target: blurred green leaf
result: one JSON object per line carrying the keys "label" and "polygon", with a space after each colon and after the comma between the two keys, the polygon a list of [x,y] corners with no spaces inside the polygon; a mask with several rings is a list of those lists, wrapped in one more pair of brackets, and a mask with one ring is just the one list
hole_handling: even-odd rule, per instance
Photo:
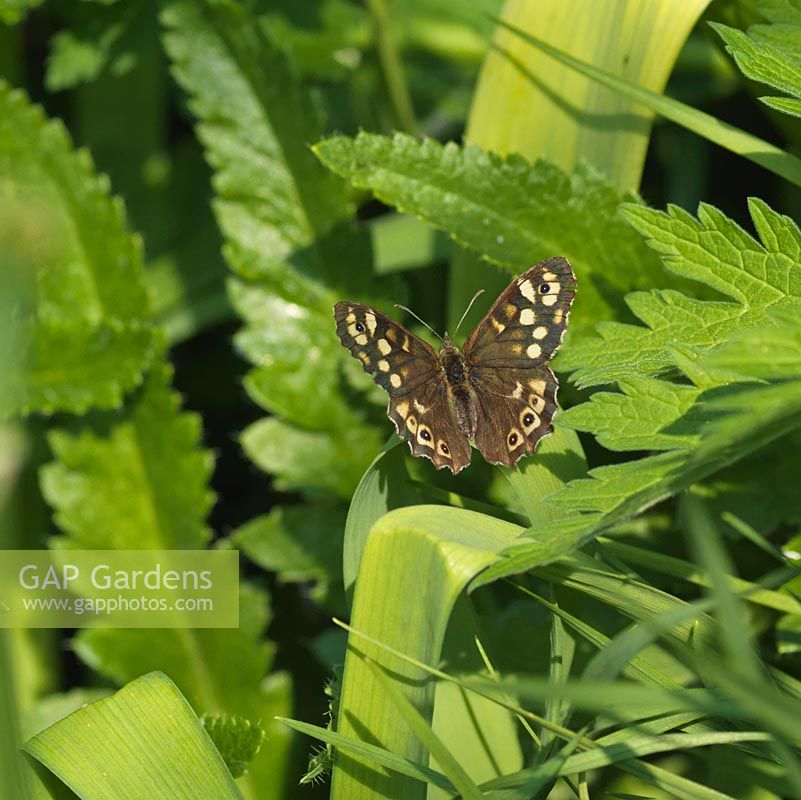
{"label": "blurred green leaf", "polygon": [[251,762],[261,747],[265,737],[265,732],[259,721],[255,722],[239,716],[217,715],[204,715],[201,720],[207,732],[220,753],[234,778],[238,778],[245,774],[249,762]]}
{"label": "blurred green leaf", "polygon": [[0,0],[0,20],[5,24],[12,25],[21,21],[29,10],[35,8],[41,4],[44,0]]}
{"label": "blurred green leaf", "polygon": [[231,534],[231,541],[250,559],[264,569],[275,572],[279,580],[286,582],[316,582],[313,595],[318,602],[325,603],[327,598],[338,601],[341,594],[342,554],[341,532],[344,527],[344,511],[340,506],[321,505],[278,506],[268,514],[254,518]]}
{"label": "blurred green leaf", "polygon": [[207,485],[213,468],[212,454],[200,449],[201,428],[199,416],[180,411],[178,397],[169,387],[172,369],[162,364],[153,368],[145,384],[122,411],[99,413],[76,422],[69,428],[56,429],[50,435],[50,443],[57,460],[45,466],[41,472],[41,484],[45,497],[56,510],[56,521],[69,538],[60,542],[66,546],[99,549],[140,549],[201,548],[211,536],[204,519],[215,500]]}
{"label": "blurred green leaf", "polygon": [[64,128],[59,122],[47,121],[39,108],[31,106],[23,94],[0,84],[0,241],[10,240],[36,270],[30,275],[27,296],[14,315],[13,336],[3,343],[2,359],[9,373],[4,405],[0,413],[67,410],[81,413],[92,407],[118,407],[124,394],[142,381],[143,371],[153,355],[155,341],[143,281],[139,240],[127,233],[121,201],[109,197],[107,180],[95,174],[87,152],[74,152]]}

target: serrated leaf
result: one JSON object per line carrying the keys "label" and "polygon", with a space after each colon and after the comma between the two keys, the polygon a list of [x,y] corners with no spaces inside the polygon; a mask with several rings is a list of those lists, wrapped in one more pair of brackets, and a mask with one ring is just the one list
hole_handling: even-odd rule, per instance
{"label": "serrated leaf", "polygon": [[[622,293],[637,287],[655,285],[656,265],[653,257],[617,215],[620,196],[605,179],[586,164],[570,176],[542,160],[533,166],[520,156],[501,157],[472,145],[441,144],[430,139],[420,141],[400,133],[391,138],[363,132],[354,138],[341,136],[323,140],[313,150],[328,167],[402,212],[415,214],[494,263],[516,270],[556,253],[566,256],[574,267],[581,287],[571,320],[571,327],[617,316],[622,310]],[[625,199],[637,199],[629,193]]]}
{"label": "serrated leaf", "polygon": [[288,424],[277,418],[266,418],[250,425],[241,435],[241,443],[248,456],[261,468],[276,475],[276,486],[282,489],[297,489],[312,488],[323,489],[345,499],[351,496],[372,456],[381,449],[381,438],[374,429],[348,429],[333,431],[316,431],[304,430]]}
{"label": "serrated leaf", "polygon": [[161,15],[167,30],[164,43],[173,62],[174,76],[191,93],[190,107],[199,120],[198,133],[215,172],[216,212],[223,234],[247,252],[230,262],[245,277],[265,276],[284,267],[285,261],[294,251],[308,246],[352,213],[343,183],[321,168],[307,148],[322,133],[321,112],[309,93],[300,88],[284,54],[274,45],[261,20],[250,16],[244,8],[231,2],[172,2]]}
{"label": "serrated leaf", "polygon": [[220,753],[234,778],[238,778],[245,774],[248,763],[252,761],[261,747],[265,737],[265,732],[259,721],[254,722],[246,718],[235,715],[204,715],[201,720],[207,732]]}
{"label": "serrated leaf", "polygon": [[211,454],[200,449],[201,425],[197,415],[180,411],[178,396],[168,387],[172,371],[164,363],[152,369],[145,383],[124,409],[117,412],[100,412],[75,422],[72,427],[53,430],[48,438],[57,460],[42,468],[40,479],[45,498],[56,510],[56,521],[70,539],[62,542],[65,546],[99,549],[140,549],[201,548],[211,537],[205,519],[215,499],[207,486],[214,465]]}
{"label": "serrated leaf", "polygon": [[345,516],[343,508],[329,505],[278,506],[268,514],[254,518],[233,533],[230,540],[249,558],[264,569],[276,572],[279,580],[287,582],[315,581],[318,585],[314,595],[318,602],[324,601],[332,588],[329,584],[339,585],[342,572],[342,544],[341,533],[344,528]]}
{"label": "serrated leaf", "polygon": [[138,384],[155,348],[155,332],[151,324],[143,279],[140,242],[127,232],[121,203],[109,196],[107,180],[95,174],[90,158],[84,151],[75,152],[61,122],[47,121],[39,108],[30,105],[24,95],[0,83],[0,242],[8,260],[22,262],[30,278],[27,307],[21,304],[14,316],[14,335],[4,342],[5,351],[0,354],[8,372],[1,413],[65,410],[84,413],[89,407],[118,407],[124,394]]}
{"label": "serrated leaf", "polygon": [[764,97],[760,99],[768,105],[796,117],[801,116],[801,61],[798,56],[801,45],[801,21],[797,7],[787,0],[764,0],[758,3],[759,12],[771,21],[770,25],[760,24],[750,26],[746,32],[725,25],[710,23],[713,28],[723,40],[727,50],[734,58],[738,66],[745,76],[791,96],[787,97]]}
{"label": "serrated leaf", "polygon": [[635,228],[648,238],[648,244],[662,255],[666,267],[673,273],[701,282],[730,297],[730,302],[696,300],[680,293],[662,291],[629,295],[627,302],[634,313],[648,327],[614,324],[599,325],[600,338],[587,340],[565,352],[561,361],[562,367],[574,371],[574,380],[582,386],[599,385],[631,375],[657,374],[676,365],[670,349],[679,343],[705,349],[723,342],[736,331],[764,323],[766,310],[797,302],[801,294],[801,234],[792,219],[772,211],[763,201],[751,199],[748,206],[761,241],[755,239],[716,209],[705,204],[699,205],[698,220],[674,205],[664,212],[633,205],[626,206],[622,212]]}

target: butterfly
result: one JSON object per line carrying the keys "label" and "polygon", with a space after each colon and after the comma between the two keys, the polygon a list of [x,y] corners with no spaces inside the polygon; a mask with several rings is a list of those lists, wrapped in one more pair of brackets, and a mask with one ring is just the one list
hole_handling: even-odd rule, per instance
{"label": "butterfly", "polygon": [[334,306],[337,333],[342,343],[362,364],[365,371],[389,394],[388,413],[400,437],[407,441],[413,455],[428,457],[438,469],[448,467],[455,475],[471,462],[471,439],[488,462],[513,467],[521,457],[534,452],[540,439],[552,432],[558,382],[548,364],[561,344],[576,291],[576,279],[566,258],[554,257],[532,266],[505,289],[470,335],[461,351],[453,345],[446,332],[439,352],[386,315],[366,305],[345,300]]}

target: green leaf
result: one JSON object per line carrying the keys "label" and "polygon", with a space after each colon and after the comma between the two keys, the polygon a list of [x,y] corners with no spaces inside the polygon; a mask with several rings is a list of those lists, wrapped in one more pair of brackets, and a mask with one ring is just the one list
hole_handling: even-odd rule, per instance
{"label": "green leaf", "polygon": [[344,528],[345,516],[341,506],[321,505],[278,506],[268,514],[254,518],[238,529],[231,536],[232,543],[263,569],[276,572],[279,580],[285,582],[315,582],[317,586],[312,595],[319,602],[325,603],[327,597],[338,603],[341,594],[342,554],[341,532]]}
{"label": "green leaf", "polygon": [[530,44],[545,52],[551,57],[637,103],[729,150],[748,159],[797,186],[801,186],[801,159],[757,137],[742,131],[707,114],[675,100],[652,91],[577,59],[520,29],[499,20],[499,23]]}
{"label": "green leaf", "polygon": [[801,40],[801,20],[798,14],[798,8],[788,0],[778,2],[762,2],[758,4],[760,12],[771,21],[770,25],[759,24],[749,27],[747,33],[725,25],[710,23],[724,41],[728,52],[733,56],[738,66],[745,76],[791,96],[759,98],[767,105],[795,117],[801,116],[801,62],[798,57]]}
{"label": "green leaf", "polygon": [[74,649],[83,661],[109,680],[121,684],[153,669],[166,671],[199,713],[235,715],[261,721],[266,734],[266,742],[250,764],[247,773],[237,782],[243,795],[250,800],[281,799],[289,778],[291,740],[283,727],[274,722],[275,715],[285,715],[291,711],[291,684],[288,674],[281,672],[269,673],[275,653],[275,645],[261,638],[271,618],[267,595],[248,584],[242,584],[240,598],[240,629],[167,630],[143,629],[114,630],[110,629],[83,630],[74,640]]}
{"label": "green leaf", "polygon": [[321,137],[321,111],[308,92],[300,88],[285,55],[275,46],[261,21],[233,2],[215,2],[173,2],[166,7],[161,17],[166,27],[165,45],[173,63],[174,75],[191,96],[190,108],[200,121],[197,130],[215,172],[216,214],[225,237],[237,246],[236,252],[229,250],[229,264],[244,277],[265,277],[284,268],[285,260],[296,250],[306,247],[352,213],[343,183],[318,165],[307,146]]}
{"label": "green leaf", "polygon": [[145,383],[122,411],[100,413],[75,421],[71,428],[54,429],[48,438],[57,460],[41,468],[41,486],[46,499],[56,510],[56,521],[69,538],[63,545],[97,549],[156,549],[201,548],[211,536],[205,520],[215,498],[207,486],[213,467],[212,454],[200,449],[201,425],[198,415],[180,411],[178,396],[169,387],[171,368],[161,364],[153,368]]}
{"label": "green leaf", "polygon": [[[398,133],[391,138],[361,132],[356,138],[334,137],[318,143],[313,150],[326,166],[400,211],[414,214],[452,236],[459,244],[471,248],[493,262],[515,270],[557,253],[569,258],[577,274],[580,286],[570,327],[616,316],[623,311],[621,294],[636,287],[654,285],[658,271],[653,257],[617,214],[620,197],[604,177],[584,164],[571,177],[542,160],[533,166],[519,156],[501,157],[472,145],[441,144],[429,139],[420,141]],[[631,193],[624,198],[636,200]]]}
{"label": "green leaf", "polygon": [[140,241],[127,233],[121,202],[109,197],[107,180],[95,174],[88,154],[74,151],[61,122],[47,121],[39,108],[30,105],[24,95],[0,83],[0,244],[11,260],[27,264],[28,296],[14,315],[13,333],[0,356],[9,374],[0,414],[63,411],[84,412],[91,407],[118,407],[124,394],[141,382],[143,372],[153,354],[156,338],[151,323],[142,274]]}
{"label": "green leaf", "polygon": [[151,673],[127,685],[113,696],[82,708],[26,742],[23,749],[54,773],[81,798],[103,800],[179,800],[183,798],[197,800],[236,800],[241,797],[224,762],[189,705],[173,683],[162,673]]}
{"label": "green leaf", "polygon": [[792,220],[775,212],[760,200],[750,199],[749,208],[760,242],[755,239],[716,209],[705,204],[699,206],[697,219],[673,205],[665,212],[632,205],[624,207],[623,214],[661,256],[667,269],[676,274],[704,283],[730,298],[728,302],[699,300],[671,291],[632,294],[626,299],[632,311],[647,327],[610,323],[599,326],[600,338],[586,341],[566,352],[562,359],[564,368],[575,370],[573,377],[582,386],[597,385],[628,376],[654,375],[674,366],[677,361],[669,349],[681,345],[705,349],[724,341],[735,332],[764,322],[767,309],[801,298],[801,267],[798,260],[801,244],[801,234]]}
{"label": "green leaf", "polygon": [[217,715],[204,715],[201,720],[207,732],[220,753],[234,778],[238,778],[245,774],[248,763],[252,761],[261,747],[265,737],[265,733],[260,721],[255,722],[239,716]]}
{"label": "green leaf", "polygon": [[137,59],[136,48],[144,34],[152,29],[153,17],[157,4],[151,0],[124,0],[104,7],[85,8],[85,3],[76,4],[71,11],[71,26],[55,34],[51,41],[51,52],[47,64],[45,83],[48,90],[54,92],[72,88],[82,83],[94,80],[107,68],[115,77],[124,74],[134,68]]}

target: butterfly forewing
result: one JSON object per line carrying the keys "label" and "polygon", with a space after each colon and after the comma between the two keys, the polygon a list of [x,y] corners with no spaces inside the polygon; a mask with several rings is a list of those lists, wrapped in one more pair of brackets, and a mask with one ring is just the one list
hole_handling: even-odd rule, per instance
{"label": "butterfly forewing", "polygon": [[464,346],[464,359],[474,367],[496,366],[533,367],[547,363],[553,356],[561,343],[576,290],[575,276],[566,258],[556,257],[539,263],[525,272],[509,285],[476,327]]}
{"label": "butterfly forewing", "polygon": [[398,435],[407,441],[413,454],[430,458],[438,468],[448,467],[456,473],[470,463],[470,446],[466,437],[459,429],[447,399],[446,379],[440,368],[437,354],[432,347],[397,323],[369,306],[352,302],[339,302],[334,309],[338,335],[342,343],[362,364],[365,371],[389,394],[388,415],[395,425]]}

